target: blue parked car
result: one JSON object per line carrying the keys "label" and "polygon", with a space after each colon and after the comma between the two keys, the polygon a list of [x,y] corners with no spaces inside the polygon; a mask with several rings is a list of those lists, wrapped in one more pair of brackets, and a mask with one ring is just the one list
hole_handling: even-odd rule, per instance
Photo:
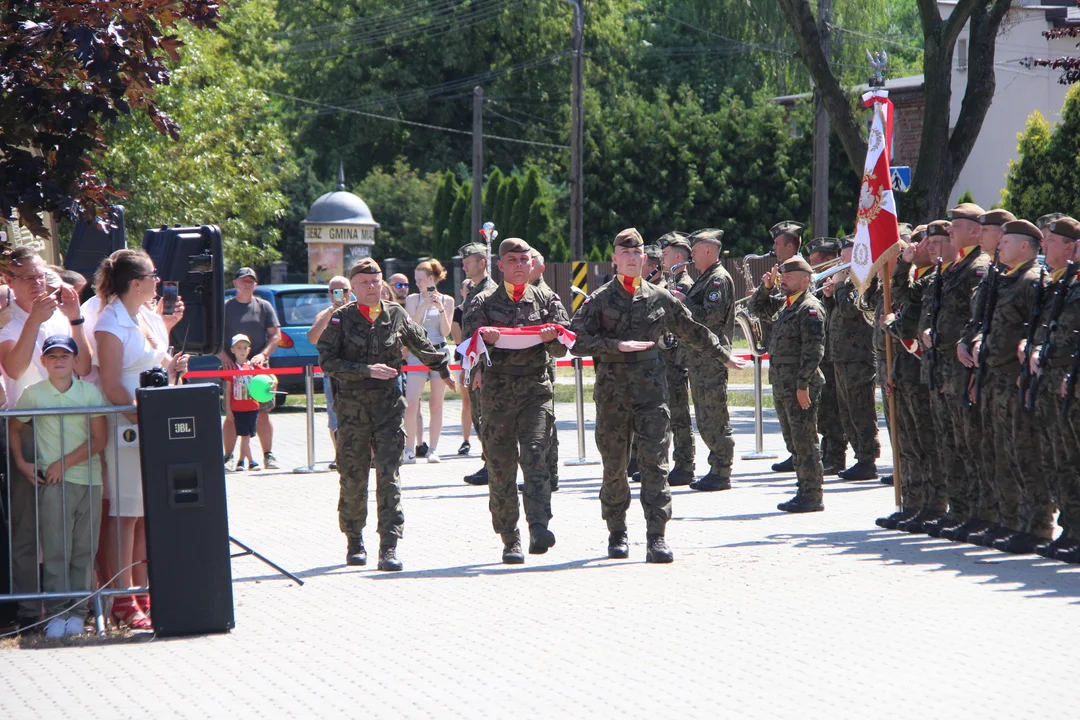
{"label": "blue parked car", "polygon": [[[270,368],[302,367],[309,365],[318,365],[318,354],[316,348],[307,340],[307,334],[317,315],[331,304],[327,286],[315,284],[269,284],[257,286],[255,295],[268,301],[274,306],[281,324],[281,343],[270,359]],[[280,376],[278,389],[283,392],[301,394],[305,392],[303,374]],[[220,369],[220,362],[213,356],[192,357],[189,366],[191,370]],[[321,392],[321,376],[316,375],[315,392]],[[226,299],[235,297],[235,289],[228,289],[225,295]],[[283,401],[283,396],[279,395],[279,403]]]}

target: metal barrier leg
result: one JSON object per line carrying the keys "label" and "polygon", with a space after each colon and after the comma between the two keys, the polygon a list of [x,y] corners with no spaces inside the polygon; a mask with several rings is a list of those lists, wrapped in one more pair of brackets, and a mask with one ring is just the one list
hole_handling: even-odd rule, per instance
{"label": "metal barrier leg", "polygon": [[755,452],[745,453],[740,457],[744,460],[771,459],[779,457],[776,453],[765,452],[763,446],[763,395],[762,360],[759,356],[753,357],[754,369],[755,435]]}
{"label": "metal barrier leg", "polygon": [[100,636],[105,636],[106,630],[104,605],[101,592],[93,597],[93,604],[95,620],[95,626],[96,634]]}
{"label": "metal barrier leg", "polygon": [[308,364],[305,368],[306,419],[307,447],[307,465],[293,469],[293,474],[307,474],[328,471],[328,464],[315,464],[315,429],[314,406],[314,367]]}
{"label": "metal barrier leg", "polygon": [[600,464],[599,460],[587,458],[585,454],[585,425],[583,392],[584,388],[583,377],[583,366],[581,357],[576,357],[572,360],[575,373],[577,432],[578,458],[564,461],[564,466],[572,466],[595,465]]}

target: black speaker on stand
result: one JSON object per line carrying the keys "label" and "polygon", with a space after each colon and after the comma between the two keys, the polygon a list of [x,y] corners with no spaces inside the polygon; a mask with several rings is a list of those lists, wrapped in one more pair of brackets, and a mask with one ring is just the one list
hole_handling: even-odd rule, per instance
{"label": "black speaker on stand", "polygon": [[144,496],[148,570],[154,631],[160,636],[170,636],[226,632],[235,627],[230,553],[218,386],[211,383],[145,388],[136,391],[139,424],[142,477]]}

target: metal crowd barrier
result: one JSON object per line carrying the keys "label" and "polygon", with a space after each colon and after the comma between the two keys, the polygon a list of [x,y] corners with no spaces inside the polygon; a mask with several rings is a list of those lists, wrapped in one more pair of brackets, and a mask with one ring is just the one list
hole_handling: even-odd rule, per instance
{"label": "metal crowd barrier", "polygon": [[[43,584],[45,575],[43,541],[51,546],[56,538],[43,536],[40,501],[47,486],[43,482],[33,485],[12,464],[9,427],[11,418],[60,417],[60,445],[61,461],[73,447],[66,447],[65,429],[70,417],[80,417],[85,424],[87,443],[91,441],[91,416],[104,415],[107,419],[137,411],[133,405],[0,411],[3,426],[6,457],[0,513],[7,539],[7,567],[8,593],[0,593],[0,604],[19,603],[25,615],[40,616],[43,605],[53,601],[73,600],[77,602],[52,616],[70,613],[72,617],[86,619],[86,603],[92,603],[97,634],[105,633],[105,597],[119,595],[135,595],[147,593],[147,587],[114,588],[109,586],[129,567],[109,569],[117,571],[111,578],[97,575],[100,531],[104,520],[102,498],[108,484],[106,467],[110,462],[118,469],[120,446],[115,441],[96,457],[105,456],[99,477],[89,476],[90,488],[98,481],[102,489],[97,498],[90,492],[87,532],[82,548],[89,547],[90,556],[87,577],[75,578],[70,576],[74,537],[68,537],[68,524],[69,486],[75,484],[62,480],[59,484],[61,496],[60,509],[63,515],[61,524],[64,565],[62,588],[46,591]],[[28,424],[32,437],[32,454],[27,457],[26,426],[19,439],[25,460],[34,464],[35,473],[47,471],[37,464],[38,433],[37,422]],[[116,544],[117,567],[121,553],[120,516],[113,516]],[[38,624],[43,626],[51,617],[45,614]],[[29,511],[34,516],[32,525],[24,514]],[[68,468],[62,466],[62,475],[66,477]]]}

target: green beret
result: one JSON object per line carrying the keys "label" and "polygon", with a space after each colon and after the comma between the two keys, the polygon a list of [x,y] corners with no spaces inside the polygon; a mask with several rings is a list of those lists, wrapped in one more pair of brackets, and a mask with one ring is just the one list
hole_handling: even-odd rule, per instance
{"label": "green beret", "polygon": [[810,274],[813,272],[809,263],[800,255],[795,255],[780,266],[781,273],[786,274],[792,272],[804,272]]}
{"label": "green beret", "polygon": [[983,226],[1000,226],[1018,219],[1010,212],[1003,209],[994,209],[985,213],[978,218],[979,224]]}
{"label": "green beret", "polygon": [[1034,239],[1040,241],[1042,240],[1042,234],[1038,227],[1032,223],[1026,220],[1016,220],[1004,224],[1002,227],[1003,234],[1023,235]]}
{"label": "green beret", "polygon": [[952,222],[941,220],[930,222],[926,229],[926,237],[933,237],[938,236],[947,237]]}
{"label": "green beret", "polygon": [[354,263],[350,269],[349,274],[350,279],[357,274],[381,274],[381,269],[378,263],[373,258],[363,258]]}
{"label": "green beret", "polygon": [[1070,217],[1062,216],[1049,222],[1047,226],[1050,232],[1071,240],[1076,240],[1080,239],[1080,222]]}
{"label": "green beret", "polygon": [[509,253],[529,253],[532,248],[522,239],[518,238],[507,238],[500,243],[499,248],[499,256]]}
{"label": "green beret", "polygon": [[979,217],[987,213],[981,207],[973,203],[963,203],[948,211],[947,215],[949,220],[965,219],[978,222]]}

